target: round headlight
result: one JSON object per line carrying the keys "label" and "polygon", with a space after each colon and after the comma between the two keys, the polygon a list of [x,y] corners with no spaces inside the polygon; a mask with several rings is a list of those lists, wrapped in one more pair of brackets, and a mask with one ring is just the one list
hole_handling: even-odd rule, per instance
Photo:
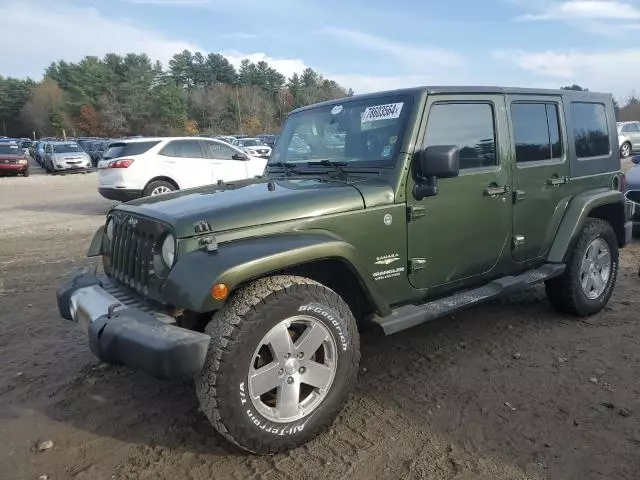
{"label": "round headlight", "polygon": [[112,219],[109,219],[107,223],[105,231],[106,231],[106,235],[108,240],[111,241],[113,240],[114,228],[114,223]]}
{"label": "round headlight", "polygon": [[171,234],[167,234],[162,244],[161,251],[162,258],[165,263],[168,267],[172,267],[175,259],[175,250],[176,244],[174,236]]}

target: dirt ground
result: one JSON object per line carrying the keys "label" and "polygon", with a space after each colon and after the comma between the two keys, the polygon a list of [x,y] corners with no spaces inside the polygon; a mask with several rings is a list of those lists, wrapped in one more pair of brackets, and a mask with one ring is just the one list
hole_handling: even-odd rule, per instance
{"label": "dirt ground", "polygon": [[[112,203],[98,196],[96,174],[50,177],[36,170],[30,178],[0,179],[0,461],[0,479],[108,479],[313,479],[425,478],[444,479],[638,479],[640,466],[640,369],[639,276],[640,242],[623,249],[617,287],[609,306],[601,314],[583,321],[554,314],[539,289],[510,302],[493,303],[388,337],[372,332],[363,334],[361,372],[358,388],[331,430],[296,451],[273,457],[253,457],[225,443],[199,411],[192,382],[162,382],[124,368],[99,363],[90,353],[84,336],[75,325],[60,318],[55,303],[55,286],[74,269],[88,263],[84,256],[92,235]],[[52,448],[41,452],[33,446],[50,439]]]}

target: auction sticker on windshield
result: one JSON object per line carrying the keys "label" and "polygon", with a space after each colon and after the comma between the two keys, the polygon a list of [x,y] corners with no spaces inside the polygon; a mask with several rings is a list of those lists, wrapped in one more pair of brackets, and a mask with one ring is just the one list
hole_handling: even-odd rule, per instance
{"label": "auction sticker on windshield", "polygon": [[367,107],[362,115],[362,123],[383,120],[399,118],[403,106],[403,102],[395,103],[375,106]]}

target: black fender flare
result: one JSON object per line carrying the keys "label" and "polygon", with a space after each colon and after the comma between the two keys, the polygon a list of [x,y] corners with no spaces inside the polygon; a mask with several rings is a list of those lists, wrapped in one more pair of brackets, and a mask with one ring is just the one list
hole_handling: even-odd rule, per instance
{"label": "black fender flare", "polygon": [[623,193],[619,191],[608,189],[600,189],[584,192],[577,195],[570,201],[559,226],[547,257],[547,262],[560,263],[565,261],[583,227],[586,220],[595,209],[608,205],[614,205],[619,206],[622,225],[612,225],[620,239],[620,234],[619,229],[624,229],[625,213],[625,199]]}

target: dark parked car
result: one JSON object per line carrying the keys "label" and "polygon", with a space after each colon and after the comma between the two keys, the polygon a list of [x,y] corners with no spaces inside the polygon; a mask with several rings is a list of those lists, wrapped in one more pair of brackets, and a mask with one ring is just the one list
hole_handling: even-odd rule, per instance
{"label": "dark parked car", "polygon": [[634,229],[636,233],[640,230],[640,155],[637,155],[632,158],[634,165],[626,174],[626,181],[625,196],[632,204],[632,217],[634,224]]}
{"label": "dark parked car", "polygon": [[255,137],[260,140],[273,149],[274,146],[277,139],[277,135],[259,135]]}

